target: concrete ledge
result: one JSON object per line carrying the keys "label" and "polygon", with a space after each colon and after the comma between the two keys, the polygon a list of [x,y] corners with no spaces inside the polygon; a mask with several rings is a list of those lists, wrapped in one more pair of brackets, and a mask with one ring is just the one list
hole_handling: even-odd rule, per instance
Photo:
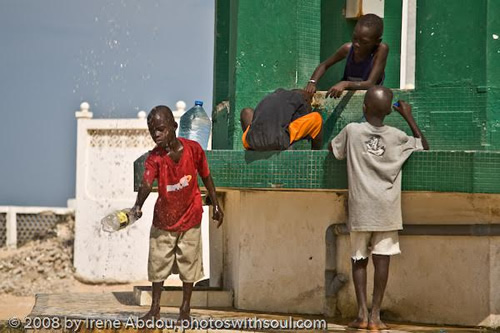
{"label": "concrete ledge", "polygon": [[[233,291],[221,290],[220,288],[206,287],[195,287],[192,293],[191,306],[197,308],[233,308]],[[182,301],[182,287],[164,287],[163,290],[160,301],[160,306],[164,306],[177,307],[181,305]],[[150,305],[152,300],[152,292],[150,286],[134,286],[133,294],[136,304],[142,306]]]}
{"label": "concrete ledge", "polygon": [[[356,299],[351,278],[350,245],[345,226],[348,212],[346,191],[327,191],[245,190],[226,190],[222,202],[226,220],[232,222],[223,224],[222,256],[224,260],[223,277],[223,289],[234,290],[234,307],[240,310],[251,311],[321,314],[341,320],[354,318],[357,313]],[[400,238],[401,254],[391,259],[391,271],[382,309],[383,320],[422,322],[429,324],[498,327],[500,296],[498,289],[500,273],[500,210],[500,194],[488,194],[416,192],[403,192],[402,207],[404,226]],[[373,265],[368,265],[368,303],[373,287]]]}
{"label": "concrete ledge", "polygon": [[[212,176],[217,188],[252,189],[347,189],[346,162],[335,160],[332,154],[325,150],[317,151],[309,151],[305,150],[260,152],[254,151],[222,150],[212,150],[206,152]],[[403,168],[402,190],[407,191],[424,191],[447,192],[476,193],[500,193],[500,175],[496,170],[496,166],[500,164],[500,152],[484,151],[420,151],[413,153]],[[136,192],[143,178],[144,162],[149,154],[145,153],[134,162],[134,187]]]}

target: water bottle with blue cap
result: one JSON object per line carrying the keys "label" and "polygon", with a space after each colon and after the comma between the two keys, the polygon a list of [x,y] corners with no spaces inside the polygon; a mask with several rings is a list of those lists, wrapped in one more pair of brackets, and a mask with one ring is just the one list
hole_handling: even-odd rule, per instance
{"label": "water bottle with blue cap", "polygon": [[196,100],[194,106],[187,111],[181,116],[179,130],[179,137],[181,137],[196,141],[197,141],[205,151],[207,148],[211,130],[211,121],[204,109],[202,101]]}

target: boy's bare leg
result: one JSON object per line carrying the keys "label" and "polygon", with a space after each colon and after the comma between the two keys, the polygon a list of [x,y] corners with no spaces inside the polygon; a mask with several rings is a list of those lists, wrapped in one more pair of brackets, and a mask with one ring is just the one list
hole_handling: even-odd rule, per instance
{"label": "boy's bare leg", "polygon": [[380,316],[380,310],[383,297],[386,287],[388,279],[389,268],[390,260],[390,256],[386,255],[378,255],[374,254],[372,255],[374,267],[374,290],[373,295],[372,308],[371,313],[369,318],[368,329],[372,330],[376,330],[387,329],[387,326],[381,321]]}
{"label": "boy's bare leg", "polygon": [[154,317],[155,320],[160,318],[160,301],[161,295],[163,288],[164,281],[160,281],[162,282],[153,282],[152,285],[152,300],[151,307],[148,313],[146,313],[143,317],[139,318],[143,320],[148,320]]}
{"label": "boy's bare leg", "polygon": [[322,149],[323,137],[323,130],[322,128],[320,132],[315,138],[311,140],[311,149],[314,150],[320,150]]}
{"label": "boy's bare leg", "polygon": [[357,260],[352,260],[352,269],[353,279],[358,307],[358,314],[357,319],[352,322],[348,324],[349,327],[362,329],[366,329],[368,326],[368,314],[366,290],[367,288],[367,270],[368,258]]}
{"label": "boy's bare leg", "polygon": [[181,307],[180,308],[178,321],[186,320],[190,320],[190,303],[193,286],[193,283],[187,283],[183,282],[183,299]]}

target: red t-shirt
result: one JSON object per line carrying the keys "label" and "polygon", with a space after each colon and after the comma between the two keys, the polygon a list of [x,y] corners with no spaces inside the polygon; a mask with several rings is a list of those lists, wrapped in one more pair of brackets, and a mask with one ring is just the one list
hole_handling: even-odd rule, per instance
{"label": "red t-shirt", "polygon": [[145,168],[143,179],[150,184],[156,179],[158,180],[158,193],[159,195],[154,208],[153,225],[157,228],[170,231],[183,232],[201,223],[203,209],[202,204],[201,195],[197,181],[198,172],[202,178],[209,176],[210,172],[204,151],[198,143],[194,141],[182,138],[178,138],[181,142],[183,146],[183,153],[178,163],[174,162],[163,148],[157,147],[152,150],[145,162]]}

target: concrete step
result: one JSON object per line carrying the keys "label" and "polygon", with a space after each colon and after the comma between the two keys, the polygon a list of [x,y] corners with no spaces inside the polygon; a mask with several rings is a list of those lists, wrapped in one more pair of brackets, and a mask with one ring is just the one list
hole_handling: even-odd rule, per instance
{"label": "concrete step", "polygon": [[[92,332],[141,332],[146,331],[145,327],[138,327],[140,323],[137,318],[145,314],[150,308],[137,306],[132,292],[103,292],[99,293],[73,293],[51,294],[37,294],[35,304],[28,318],[24,320],[25,330],[21,329],[22,323],[13,326],[13,322],[0,322],[0,333],[5,328],[10,332],[71,332],[75,331],[83,333]],[[351,319],[336,320],[320,316],[255,312],[232,309],[215,310],[191,308],[192,325],[184,330],[179,327],[175,330],[168,329],[168,325],[175,323],[178,317],[179,309],[175,307],[161,307],[161,322],[154,322],[156,330],[147,330],[149,332],[214,332],[216,328],[218,332],[269,332],[271,329],[261,329],[256,325],[261,321],[292,324],[307,320],[311,323],[318,321],[324,321],[323,328],[306,330],[295,328],[284,329],[280,327],[279,332],[335,332],[344,333],[354,331],[345,326]],[[438,332],[469,333],[483,333],[490,332],[480,328],[432,326],[423,326],[415,324],[389,323],[390,329],[383,332],[390,333],[434,333]],[[27,329],[26,323],[44,328],[47,323],[50,329]],[[231,324],[229,329],[220,329],[216,326],[221,323]],[[212,328],[201,328],[201,325],[215,321]]]}
{"label": "concrete step", "polygon": [[[233,308],[233,292],[212,287],[200,287],[194,286],[191,298],[191,307],[212,309],[219,308]],[[182,302],[182,287],[165,286],[163,290],[160,301],[160,306],[173,307],[179,307]],[[151,286],[134,286],[133,293],[136,304],[140,306],[150,305],[152,300],[152,291]]]}

